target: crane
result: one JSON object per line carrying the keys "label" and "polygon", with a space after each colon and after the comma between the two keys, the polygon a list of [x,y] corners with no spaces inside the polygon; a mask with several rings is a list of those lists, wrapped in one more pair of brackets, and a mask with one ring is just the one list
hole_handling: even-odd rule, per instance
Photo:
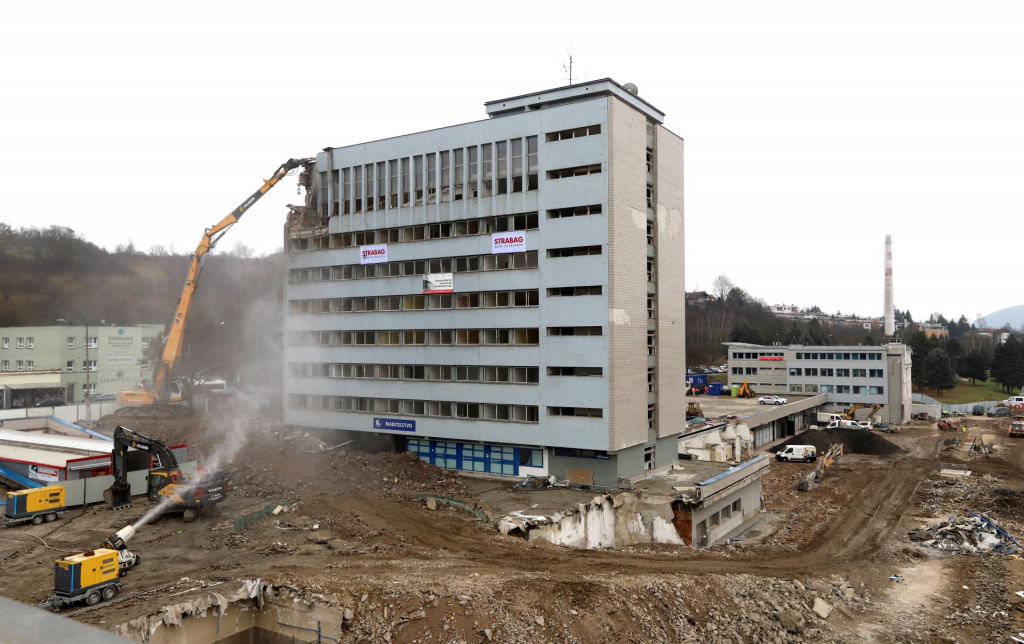
{"label": "crane", "polygon": [[201,240],[191,257],[191,263],[162,351],[161,359],[155,366],[152,380],[148,387],[119,392],[119,402],[123,405],[144,409],[179,402],[184,398],[180,384],[172,379],[173,370],[181,356],[184,343],[184,336],[190,310],[205,258],[224,234],[264,195],[282,179],[296,169],[309,166],[316,161],[312,158],[291,158],[277,168],[270,179],[265,180],[262,186],[219,222],[205,230]]}

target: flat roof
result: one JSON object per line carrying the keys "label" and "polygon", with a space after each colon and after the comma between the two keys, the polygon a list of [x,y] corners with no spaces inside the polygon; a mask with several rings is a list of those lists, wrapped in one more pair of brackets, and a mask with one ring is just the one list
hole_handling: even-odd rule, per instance
{"label": "flat roof", "polygon": [[65,453],[27,447],[3,446],[0,450],[0,462],[7,461],[15,461],[26,462],[56,467],[65,468],[69,460],[81,458],[81,454]]}
{"label": "flat roof", "polygon": [[8,448],[51,449],[72,453],[76,456],[111,453],[113,449],[113,441],[98,439],[69,437],[64,435],[0,429],[0,458],[3,458]]}
{"label": "flat roof", "polygon": [[537,109],[547,106],[554,106],[592,98],[598,96],[614,95],[650,117],[662,125],[665,114],[637,94],[631,92],[610,77],[596,80],[485,102],[485,108],[489,116],[493,117],[520,113]]}

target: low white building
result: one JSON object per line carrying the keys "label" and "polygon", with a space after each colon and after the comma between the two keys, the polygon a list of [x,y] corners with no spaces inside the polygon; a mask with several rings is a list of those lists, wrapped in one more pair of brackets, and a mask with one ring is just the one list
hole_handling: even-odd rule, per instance
{"label": "low white building", "polygon": [[899,342],[892,342],[885,345],[851,346],[761,345],[727,342],[729,386],[738,386],[745,382],[759,395],[776,394],[826,395],[826,401],[837,408],[848,408],[853,405],[882,406],[875,418],[888,423],[909,422],[911,414],[911,376],[912,354],[910,347]]}

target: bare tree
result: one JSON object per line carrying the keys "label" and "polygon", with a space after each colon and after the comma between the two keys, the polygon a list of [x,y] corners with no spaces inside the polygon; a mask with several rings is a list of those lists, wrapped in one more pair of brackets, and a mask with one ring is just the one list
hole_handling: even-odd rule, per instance
{"label": "bare tree", "polygon": [[719,300],[723,300],[735,286],[733,282],[725,275],[719,275],[713,282],[712,286],[713,292]]}
{"label": "bare tree", "polygon": [[236,241],[230,254],[239,258],[248,259],[255,257],[255,252],[253,248],[248,246],[241,241]]}
{"label": "bare tree", "polygon": [[130,239],[126,242],[117,244],[115,248],[115,253],[126,254],[136,254],[137,252],[135,245],[133,240]]}

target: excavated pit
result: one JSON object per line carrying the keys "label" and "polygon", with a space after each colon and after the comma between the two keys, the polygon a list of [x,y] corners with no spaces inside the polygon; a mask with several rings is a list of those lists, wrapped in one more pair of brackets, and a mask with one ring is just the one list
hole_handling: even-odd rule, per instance
{"label": "excavated pit", "polygon": [[321,597],[279,588],[257,580],[244,582],[231,588],[196,594],[176,604],[164,606],[158,611],[115,627],[115,632],[123,637],[147,644],[304,644],[310,642],[338,641],[354,614],[353,610]]}
{"label": "excavated pit", "polygon": [[824,453],[834,443],[840,443],[844,445],[844,453],[851,454],[882,455],[892,455],[904,452],[902,448],[879,435],[870,431],[857,429],[810,429],[798,434],[781,444],[772,448],[773,452],[781,450],[790,445],[814,445],[820,454]]}

